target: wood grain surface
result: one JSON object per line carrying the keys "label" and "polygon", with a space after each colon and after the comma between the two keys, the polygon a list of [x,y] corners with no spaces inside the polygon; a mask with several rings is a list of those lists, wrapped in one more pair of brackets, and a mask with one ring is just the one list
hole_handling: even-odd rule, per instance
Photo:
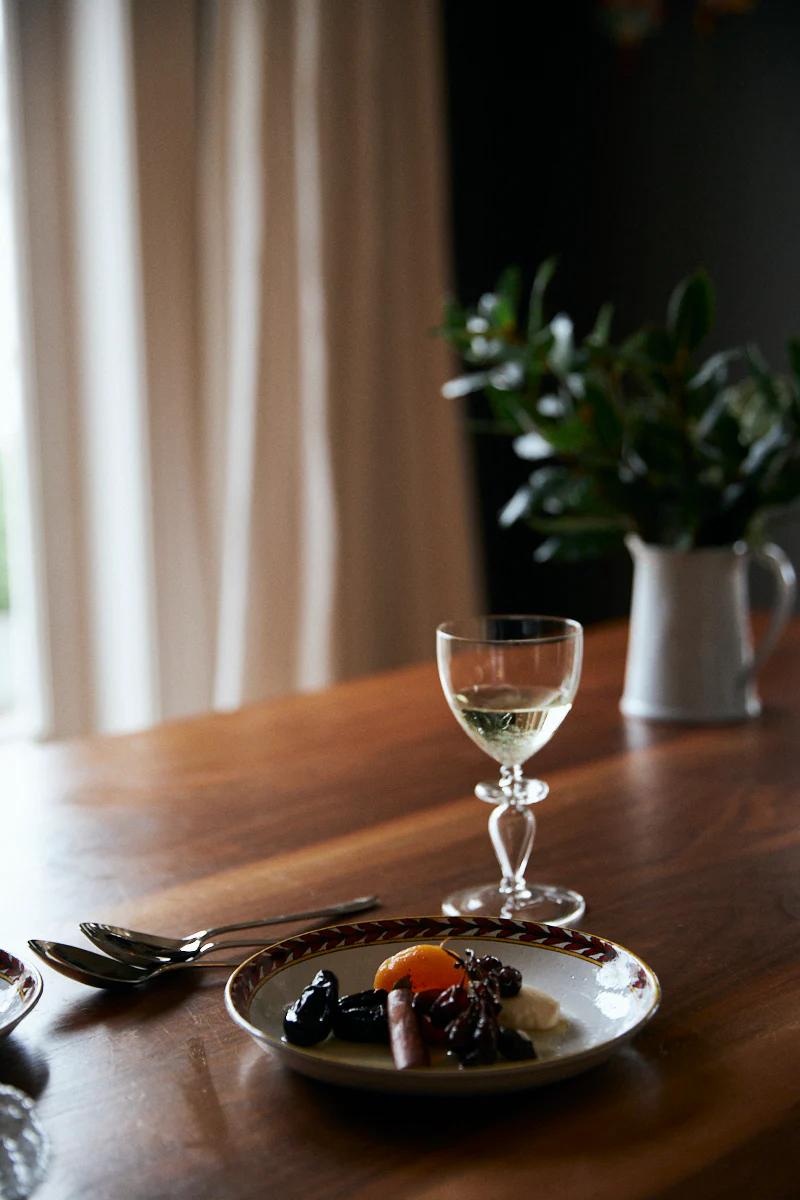
{"label": "wood grain surface", "polygon": [[[450,1200],[535,1196],[539,1200],[772,1198],[800,1196],[800,625],[796,625],[763,675],[764,716],[748,724],[695,728],[622,720],[619,711],[625,630],[609,626],[588,636],[584,678],[573,713],[536,762],[552,793],[541,809],[531,877],[574,885],[589,899],[583,927],[621,942],[642,955],[660,975],[665,995],[659,1016],[631,1046],[583,1077],[517,1096],[441,1102],[365,1095],[315,1084],[287,1073],[228,1019],[222,1001],[224,972],[163,980],[146,992],[111,996],[69,982],[42,965],[46,991],[38,1007],[0,1047],[0,1078],[34,1096],[54,1154],[39,1200],[247,1200],[251,1197]],[[425,664],[316,694],[170,725],[143,734],[0,751],[3,793],[1,946],[25,957],[30,936],[83,943],[76,923],[94,918],[177,934],[211,923],[379,891],[385,915],[436,913],[446,891],[495,876],[484,807],[470,796],[475,781],[492,775],[487,760],[459,729],[444,703],[433,666]]]}

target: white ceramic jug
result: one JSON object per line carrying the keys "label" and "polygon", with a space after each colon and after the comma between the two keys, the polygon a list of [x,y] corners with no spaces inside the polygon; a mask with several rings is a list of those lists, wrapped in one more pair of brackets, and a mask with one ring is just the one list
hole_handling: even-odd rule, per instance
{"label": "white ceramic jug", "polygon": [[[795,591],[795,573],[784,551],[772,544],[750,550],[745,544],[680,551],[644,543],[633,534],[626,539],[634,562],[634,580],[624,692],[620,707],[626,716],[693,722],[738,720],[759,715],[762,707],[756,689],[756,673],[774,648],[791,613]],[[750,632],[747,570],[751,557],[773,571],[778,591],[770,624],[754,653]]]}

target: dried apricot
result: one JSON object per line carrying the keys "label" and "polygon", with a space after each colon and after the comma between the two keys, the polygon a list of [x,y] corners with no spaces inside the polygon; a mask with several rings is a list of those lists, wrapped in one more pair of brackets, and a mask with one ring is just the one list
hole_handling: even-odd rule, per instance
{"label": "dried apricot", "polygon": [[467,973],[457,960],[453,953],[437,945],[421,944],[406,948],[383,962],[375,975],[374,986],[389,991],[401,980],[408,979],[413,992],[434,989],[443,990],[454,985],[466,986],[468,981]]}

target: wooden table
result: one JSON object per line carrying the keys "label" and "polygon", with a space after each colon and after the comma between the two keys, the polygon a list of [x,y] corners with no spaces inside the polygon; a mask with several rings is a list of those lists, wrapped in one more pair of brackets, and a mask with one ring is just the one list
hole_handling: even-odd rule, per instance
{"label": "wooden table", "polygon": [[[286,1073],[229,1021],[222,1003],[222,973],[177,977],[131,996],[89,991],[42,966],[46,991],[36,1011],[0,1047],[0,1078],[33,1094],[53,1145],[53,1163],[39,1200],[226,1200],[252,1197],[447,1200],[633,1198],[798,1197],[800,1189],[800,624],[764,674],[765,716],[745,725],[694,729],[623,720],[618,713],[625,631],[611,626],[589,635],[584,678],[573,714],[536,764],[553,791],[541,810],[533,875],[574,885],[590,900],[584,927],[635,948],[659,973],[665,994],[660,1015],[631,1046],[589,1074],[539,1091],[477,1101],[409,1101],[328,1088]],[[458,729],[443,701],[432,665],[423,665],[307,696],[167,726],[141,735],[2,750],[4,879],[0,945],[25,956],[30,935],[79,942],[78,920],[107,919],[166,932],[378,890],[387,915],[435,912],[446,891],[494,875],[484,808],[469,795],[488,762]]]}

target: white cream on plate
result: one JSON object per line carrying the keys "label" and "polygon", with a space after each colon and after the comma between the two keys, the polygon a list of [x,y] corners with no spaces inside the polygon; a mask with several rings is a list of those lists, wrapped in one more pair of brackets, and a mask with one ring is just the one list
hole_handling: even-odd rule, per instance
{"label": "white cream on plate", "polygon": [[523,985],[520,991],[515,997],[502,999],[499,1020],[502,1025],[525,1032],[552,1029],[559,1022],[561,1015],[560,1004],[554,998],[535,988]]}

